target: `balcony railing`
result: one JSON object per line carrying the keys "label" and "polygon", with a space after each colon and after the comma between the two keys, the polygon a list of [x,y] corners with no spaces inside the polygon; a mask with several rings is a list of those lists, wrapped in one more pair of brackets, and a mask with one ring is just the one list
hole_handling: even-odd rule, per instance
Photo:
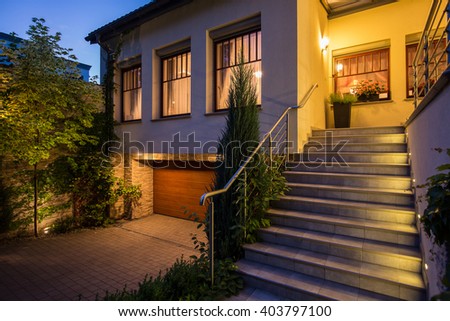
{"label": "balcony railing", "polygon": [[449,45],[450,25],[449,27],[450,7],[449,0],[433,0],[427,20],[418,45],[416,54],[413,61],[414,81],[414,104],[417,108],[420,98],[426,96],[431,89],[437,82],[444,72],[450,68],[450,49]]}

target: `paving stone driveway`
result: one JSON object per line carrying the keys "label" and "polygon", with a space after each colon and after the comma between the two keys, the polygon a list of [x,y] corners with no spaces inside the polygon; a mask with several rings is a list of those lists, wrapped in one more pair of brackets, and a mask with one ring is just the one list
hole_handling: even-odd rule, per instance
{"label": "paving stone driveway", "polygon": [[17,240],[0,245],[0,300],[95,300],[97,293],[101,299],[106,291],[113,292],[117,289],[122,289],[126,284],[128,288],[136,288],[138,283],[144,279],[145,275],[157,276],[160,270],[165,271],[175,260],[183,255],[186,258],[195,253],[191,238],[193,234],[203,234],[193,222],[156,214],[147,217],[103,229],[81,231],[59,236],[36,239]]}

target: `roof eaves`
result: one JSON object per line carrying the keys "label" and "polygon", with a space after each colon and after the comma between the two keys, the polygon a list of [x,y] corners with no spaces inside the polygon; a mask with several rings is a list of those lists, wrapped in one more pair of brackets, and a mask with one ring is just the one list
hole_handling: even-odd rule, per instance
{"label": "roof eaves", "polygon": [[126,31],[133,29],[146,22],[184,5],[194,1],[192,0],[153,0],[153,1],[109,23],[101,27],[90,33],[86,38],[84,39],[92,44],[98,43],[102,41],[110,39]]}

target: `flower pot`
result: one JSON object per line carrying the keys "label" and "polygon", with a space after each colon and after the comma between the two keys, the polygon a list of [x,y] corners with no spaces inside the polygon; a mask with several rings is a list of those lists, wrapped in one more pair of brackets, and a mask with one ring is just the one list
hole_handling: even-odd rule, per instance
{"label": "flower pot", "polygon": [[362,94],[358,96],[357,100],[360,102],[365,102],[369,100],[369,99],[368,95],[364,94]]}
{"label": "flower pot", "polygon": [[351,103],[335,103],[337,102],[333,103],[333,109],[335,125],[335,128],[349,128],[350,126],[351,114]]}
{"label": "flower pot", "polygon": [[370,94],[368,98],[369,101],[378,101],[379,99],[379,94]]}

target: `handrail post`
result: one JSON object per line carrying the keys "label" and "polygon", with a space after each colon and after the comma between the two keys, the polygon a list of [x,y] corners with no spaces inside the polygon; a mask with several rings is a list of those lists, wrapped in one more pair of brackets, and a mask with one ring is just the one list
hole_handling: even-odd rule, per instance
{"label": "handrail post", "polygon": [[290,110],[286,115],[286,147],[287,151],[286,156],[286,161],[289,162],[290,158],[290,134],[289,129],[290,115]]}
{"label": "handrail post", "polygon": [[[245,227],[245,224],[247,217],[247,169],[244,169],[244,222],[243,226]],[[247,233],[246,227],[245,229],[244,227],[244,239],[246,239]]]}
{"label": "handrail post", "polygon": [[424,39],[425,42],[424,47],[424,74],[425,80],[424,78],[425,83],[424,88],[424,95],[426,95],[428,93],[429,89],[429,45],[428,32],[424,33]]}
{"label": "handrail post", "polygon": [[[447,44],[450,42],[450,25],[447,24],[446,31],[447,35],[446,40],[447,38]],[[450,47],[447,45],[446,54],[447,52],[447,64],[450,65]],[[450,20],[450,1],[447,5],[445,10],[447,14],[447,19]]]}
{"label": "handrail post", "polygon": [[211,283],[211,287],[215,286],[214,285],[214,276],[215,278],[214,271],[214,246],[215,242],[214,227],[214,198],[211,198],[211,202],[210,207],[211,205],[210,224],[210,263]]}
{"label": "handrail post", "polygon": [[272,144],[273,144],[272,138],[272,134],[270,134],[269,137],[269,154],[270,168],[274,167],[273,166],[273,148]]}

